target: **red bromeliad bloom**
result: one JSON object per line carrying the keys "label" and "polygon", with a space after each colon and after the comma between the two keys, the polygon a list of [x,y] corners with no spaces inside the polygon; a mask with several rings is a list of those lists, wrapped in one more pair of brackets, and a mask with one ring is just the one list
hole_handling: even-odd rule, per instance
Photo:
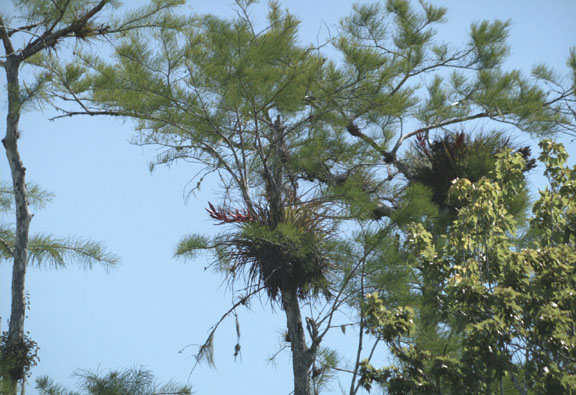
{"label": "red bromeliad bloom", "polygon": [[249,222],[254,221],[249,211],[245,210],[241,211],[237,209],[233,210],[221,208],[216,208],[208,201],[209,206],[206,210],[209,214],[210,217],[219,221],[218,225],[229,223],[238,223]]}
{"label": "red bromeliad bloom", "polygon": [[426,147],[426,136],[424,132],[422,132],[417,134],[416,133],[416,137],[418,145],[423,149],[427,148]]}

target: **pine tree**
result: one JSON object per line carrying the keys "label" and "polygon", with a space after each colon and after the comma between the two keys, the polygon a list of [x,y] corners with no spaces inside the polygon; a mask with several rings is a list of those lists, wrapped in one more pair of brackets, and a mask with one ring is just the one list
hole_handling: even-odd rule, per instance
{"label": "pine tree", "polygon": [[[322,320],[302,316],[301,304],[324,299],[338,305],[338,288],[331,280],[337,271],[335,231],[339,223],[332,202],[312,174],[328,174],[342,162],[361,153],[357,145],[347,143],[344,128],[333,128],[334,116],[324,105],[329,97],[339,94],[340,72],[320,55],[317,48],[300,46],[297,41],[298,20],[274,3],[269,7],[267,26],[261,30],[249,19],[247,9],[250,2],[240,3],[239,18],[226,20],[210,15],[192,17],[181,31],[162,29],[156,37],[158,45],[154,46],[137,34],[130,34],[117,48],[118,64],[109,64],[95,57],[85,56],[85,74],[70,82],[80,86],[89,84],[93,87],[91,101],[83,102],[90,114],[109,114],[137,119],[140,132],[137,144],[152,144],[165,148],[155,164],[166,164],[188,159],[202,165],[197,187],[207,175],[215,172],[221,181],[224,199],[208,206],[208,214],[226,229],[222,235],[212,239],[194,235],[186,237],[180,242],[176,255],[193,256],[198,249],[211,249],[215,252],[216,264],[226,272],[230,281],[245,281],[249,289],[233,308],[247,303],[250,296],[265,292],[272,303],[278,303],[286,314],[287,338],[292,354],[295,395],[311,394],[311,370],[318,356],[320,344],[329,326],[333,309]],[[211,336],[198,355],[210,355]],[[322,152],[313,147],[326,147]]]}
{"label": "pine tree", "polygon": [[[9,330],[3,346],[3,355],[9,350],[25,352],[30,342],[25,338],[24,326],[26,307],[25,282],[27,267],[30,261],[48,256],[56,262],[60,261],[57,250],[46,249],[43,255],[34,255],[33,249],[39,246],[57,246],[57,241],[46,239],[33,246],[36,241],[30,239],[30,223],[32,219],[30,208],[30,192],[27,188],[26,171],[18,144],[20,136],[19,123],[22,112],[28,107],[49,102],[55,98],[49,90],[49,81],[57,77],[53,70],[47,71],[49,64],[56,58],[55,54],[64,42],[75,40],[79,48],[82,42],[139,28],[145,25],[158,25],[162,11],[173,5],[172,1],[158,2],[123,19],[113,18],[99,19],[105,9],[110,8],[110,1],[76,1],[62,0],[52,1],[37,0],[33,1],[14,1],[14,15],[5,15],[5,8],[0,15],[0,36],[4,53],[0,64],[7,78],[6,95],[8,106],[5,136],[2,141],[10,167],[16,221],[13,246],[3,243],[3,252],[8,251],[13,263],[12,292]],[[2,373],[12,388],[8,393],[16,393],[16,382],[21,380],[26,358],[14,358],[20,366]],[[38,74],[28,81],[20,73],[25,70]],[[64,75],[74,75],[74,67],[70,66]]]}
{"label": "pine tree", "polygon": [[[65,268],[68,264],[75,262],[90,268],[95,264],[100,264],[106,267],[115,265],[118,259],[97,242],[82,240],[75,237],[59,238],[50,235],[40,234],[33,234],[29,236],[28,251],[28,262],[27,266],[45,268]],[[38,352],[39,348],[37,344],[28,334],[24,334],[20,341],[15,343],[9,339],[10,331],[2,333],[0,345],[0,372],[3,387],[2,393],[14,393],[14,383],[20,381],[24,382],[32,367],[36,366],[39,359]],[[9,262],[14,259],[16,240],[16,232],[11,223],[0,223],[0,260]],[[51,194],[35,185],[27,185],[29,205],[34,209],[42,208],[52,198]],[[12,214],[14,210],[14,190],[6,184],[0,184],[0,212]]]}
{"label": "pine tree", "polygon": [[[296,393],[310,393],[309,372],[323,335],[314,319],[304,323],[297,304],[318,293],[329,297],[335,276],[354,291],[356,307],[363,308],[357,290],[388,290],[387,272],[396,274],[402,293],[410,284],[410,271],[397,269],[404,251],[372,247],[367,240],[396,245],[405,238],[405,223],[437,215],[444,202],[427,188],[415,186],[414,168],[404,153],[408,141],[430,140],[430,134],[451,127],[465,127],[476,120],[497,121],[534,134],[574,132],[574,120],[570,112],[574,83],[553,93],[541,84],[551,77],[543,67],[534,79],[502,68],[507,52],[508,21],[480,22],[471,26],[469,39],[460,49],[436,41],[434,27],[445,20],[446,10],[423,2],[418,9],[405,0],[390,0],[381,4],[355,6],[352,15],[342,21],[341,30],[333,43],[342,56],[342,63],[329,62],[316,47],[303,47],[296,41],[297,21],[273,2],[268,17],[268,26],[259,31],[246,12],[252,1],[238,1],[240,17],[229,21],[210,15],[192,17],[181,30],[161,29],[152,39],[132,33],[116,45],[117,62],[108,62],[86,53],[74,73],[53,82],[55,88],[83,107],[79,111],[63,110],[63,117],[82,114],[118,116],[137,120],[138,144],[159,146],[165,149],[154,164],[171,164],[181,160],[199,163],[198,188],[205,177],[216,172],[223,188],[223,200],[208,207],[210,216],[226,226],[225,234],[212,240],[195,234],[182,240],[176,254],[193,257],[198,249],[213,249],[217,263],[233,281],[244,276],[252,292],[266,291],[272,300],[280,302],[287,315],[288,336],[292,350]],[[355,219],[366,230],[355,245],[363,265],[333,269],[334,243],[334,232],[339,220]],[[390,307],[414,297],[409,293],[390,297]],[[455,145],[459,140],[440,136],[437,141]],[[247,302],[242,295],[230,311]],[[363,269],[370,259],[369,283]],[[77,91],[87,92],[82,98],[72,94]],[[209,355],[209,347],[201,348],[201,354]],[[303,326],[308,330],[309,340],[307,345]],[[446,182],[443,178],[441,188],[445,194]],[[482,152],[497,152],[486,147]]]}
{"label": "pine tree", "polygon": [[157,384],[153,374],[148,370],[141,367],[138,368],[111,370],[105,373],[80,370],[73,373],[79,380],[82,392],[70,391],[46,376],[39,377],[36,381],[36,390],[38,390],[40,395],[124,395],[128,394],[149,395],[188,395],[192,394],[190,386],[179,385],[171,382],[163,385]]}

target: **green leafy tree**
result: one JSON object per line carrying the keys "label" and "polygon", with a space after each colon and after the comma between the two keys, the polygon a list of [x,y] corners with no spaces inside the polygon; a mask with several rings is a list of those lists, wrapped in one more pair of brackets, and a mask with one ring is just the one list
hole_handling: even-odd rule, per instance
{"label": "green leafy tree", "polygon": [[[461,131],[456,133],[446,132],[430,141],[423,135],[417,136],[416,141],[412,146],[405,159],[409,177],[405,195],[421,193],[423,189],[429,196],[430,201],[437,209],[427,213],[420,210],[421,218],[415,218],[413,214],[419,212],[412,207],[407,208],[413,215],[401,220],[403,224],[408,220],[419,220],[432,235],[435,243],[442,243],[444,234],[455,219],[460,208],[460,203],[447,198],[453,181],[458,178],[464,178],[477,183],[483,176],[492,179],[498,155],[506,150],[513,150],[521,154],[527,165],[522,169],[525,173],[535,168],[535,159],[530,159],[531,147],[514,148],[510,138],[496,132],[480,134],[472,137]],[[419,272],[418,287],[420,293],[417,304],[412,304],[416,308],[419,325],[417,338],[420,346],[430,350],[435,349],[442,354],[447,347],[458,348],[459,338],[451,335],[452,345],[447,345],[444,334],[439,332],[438,324],[440,320],[438,313],[438,291],[441,287],[436,278],[427,276],[428,272]],[[513,215],[519,226],[524,226],[526,223],[529,205],[528,188],[524,179],[518,179],[518,193],[510,197],[509,201],[505,202],[507,210]],[[410,205],[410,201],[402,203]]]}
{"label": "green leafy tree", "polygon": [[531,238],[528,246],[519,245],[515,235],[517,224],[506,203],[521,192],[522,171],[526,164],[520,154],[511,155],[510,151],[499,154],[491,179],[485,177],[474,183],[467,179],[457,179],[451,190],[451,198],[461,206],[456,219],[443,237],[445,242],[435,242],[433,236],[420,224],[413,225],[407,242],[414,254],[414,267],[434,278],[440,286],[437,291],[439,325],[448,345],[452,335],[459,339],[460,347],[454,350],[447,347],[440,353],[422,347],[413,340],[419,324],[411,307],[388,309],[375,293],[368,297],[365,313],[370,323],[370,330],[389,344],[398,364],[382,369],[376,369],[366,362],[362,371],[363,384],[368,390],[374,381],[386,385],[390,393],[476,393],[480,394],[505,393],[572,393],[576,388],[576,345],[574,331],[576,324],[574,297],[576,293],[576,248],[575,216],[576,208],[576,167],[565,167],[567,155],[562,145],[546,140],[541,143],[542,153],[539,158],[546,166],[545,174],[550,183],[534,205],[530,225]]}
{"label": "green leafy tree", "polygon": [[[88,42],[98,38],[162,23],[161,13],[175,3],[169,0],[156,2],[148,7],[132,13],[121,19],[112,17],[104,11],[111,8],[111,0],[93,1],[86,0],[80,1],[61,0],[53,1],[35,0],[31,1],[14,1],[13,14],[9,16],[7,6],[0,14],[0,37],[3,53],[0,57],[0,64],[6,76],[6,97],[8,106],[5,136],[2,141],[10,168],[16,220],[13,244],[8,252],[7,245],[3,246],[13,260],[12,294],[9,326],[5,348],[12,350],[22,349],[26,340],[24,327],[26,304],[25,279],[27,266],[31,260],[48,258],[58,262],[60,252],[55,239],[31,240],[29,235],[32,216],[26,179],[26,170],[19,150],[18,141],[20,136],[19,123],[22,112],[28,107],[48,102],[54,98],[47,88],[54,75],[46,69],[65,42],[74,40],[78,49],[83,42]],[[15,392],[16,382],[22,378],[22,368],[17,368],[5,373],[5,379],[11,381]],[[44,250],[42,257],[31,250],[40,246],[53,246]],[[38,72],[32,79],[23,78],[21,71],[31,74]],[[67,75],[74,74],[74,67],[67,69]]]}

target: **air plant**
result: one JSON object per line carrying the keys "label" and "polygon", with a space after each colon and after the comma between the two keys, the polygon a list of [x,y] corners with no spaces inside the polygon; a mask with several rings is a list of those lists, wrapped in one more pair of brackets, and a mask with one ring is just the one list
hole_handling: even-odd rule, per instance
{"label": "air plant", "polygon": [[473,137],[462,131],[456,133],[450,132],[436,138],[431,142],[419,134],[406,162],[410,164],[409,182],[421,184],[431,189],[433,202],[441,209],[453,212],[457,207],[447,199],[449,190],[455,178],[466,178],[474,182],[485,176],[489,177],[495,166],[496,154],[505,149],[511,149],[521,154],[526,162],[524,171],[527,172],[535,167],[535,160],[530,158],[531,151],[529,146],[516,148],[509,137],[505,137],[502,133],[496,132],[485,134],[480,134]]}
{"label": "air plant", "polygon": [[284,291],[294,292],[301,298],[321,293],[328,295],[326,275],[330,260],[327,253],[328,245],[332,230],[325,226],[324,217],[319,213],[318,204],[308,203],[284,208],[282,221],[272,228],[268,222],[269,215],[267,208],[259,207],[254,215],[245,210],[216,208],[211,204],[207,210],[211,218],[220,221],[220,224],[235,224],[239,227],[238,231],[227,235],[221,241],[220,255],[232,264],[232,274],[245,273],[249,284],[257,287],[264,286],[273,301]]}

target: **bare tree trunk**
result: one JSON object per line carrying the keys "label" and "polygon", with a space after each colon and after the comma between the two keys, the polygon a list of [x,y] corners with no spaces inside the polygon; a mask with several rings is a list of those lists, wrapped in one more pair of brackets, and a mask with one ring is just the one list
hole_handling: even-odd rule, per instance
{"label": "bare tree trunk", "polygon": [[[317,345],[311,349],[307,346],[296,288],[281,289],[282,306],[286,315],[288,332],[291,348],[293,366],[294,388],[294,395],[312,395],[310,373]],[[284,204],[292,204],[297,191],[295,190],[287,194],[284,185],[284,161],[287,149],[283,133],[285,128],[282,124],[280,116],[278,115],[271,128],[272,134],[271,142],[273,148],[269,165],[265,166],[266,198],[270,207],[270,225],[273,229],[284,220]]]}
{"label": "bare tree trunk", "polygon": [[286,314],[288,331],[288,335],[291,345],[293,367],[294,385],[294,395],[311,395],[310,376],[310,370],[313,360],[312,352],[306,344],[306,342],[300,309],[296,293],[292,291],[282,291],[282,305]]}
{"label": "bare tree trunk", "polygon": [[[26,306],[25,289],[25,280],[28,256],[29,229],[32,216],[30,212],[25,177],[26,170],[22,162],[18,149],[19,133],[18,129],[21,107],[19,96],[19,90],[18,71],[20,62],[16,58],[15,53],[7,58],[5,66],[7,78],[8,96],[8,109],[6,135],[2,141],[10,167],[14,191],[16,212],[16,235],[13,253],[14,260],[12,278],[12,291],[11,310],[7,343],[10,348],[14,347],[22,353],[24,343],[24,326]],[[22,378],[23,366],[14,366],[10,370],[7,378],[13,382],[14,388],[14,393],[16,393],[15,383]],[[19,362],[25,360],[21,357],[13,358]]]}

